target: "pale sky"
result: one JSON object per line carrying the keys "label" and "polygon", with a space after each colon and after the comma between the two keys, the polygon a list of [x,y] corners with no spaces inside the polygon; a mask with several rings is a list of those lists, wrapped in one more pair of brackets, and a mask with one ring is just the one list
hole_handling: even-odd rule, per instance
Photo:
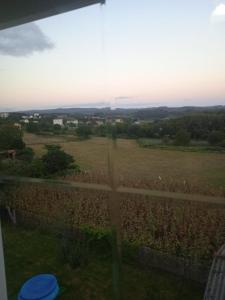
{"label": "pale sky", "polygon": [[102,7],[96,5],[0,32],[0,110],[59,107],[97,106],[138,107],[151,106],[216,105],[221,104],[225,105],[225,1],[209,0],[144,0],[140,1],[122,0],[107,0],[106,6]]}

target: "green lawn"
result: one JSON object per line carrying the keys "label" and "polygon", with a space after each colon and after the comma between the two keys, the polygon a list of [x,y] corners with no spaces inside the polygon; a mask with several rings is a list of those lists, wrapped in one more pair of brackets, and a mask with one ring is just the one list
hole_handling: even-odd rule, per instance
{"label": "green lawn", "polygon": [[[3,230],[5,251],[7,278],[9,295],[9,299],[14,299],[22,283],[31,276],[40,273],[50,272],[56,275],[60,284],[63,288],[63,292],[59,298],[63,300],[70,299],[97,299],[112,299],[111,287],[112,283],[111,278],[111,264],[109,259],[99,257],[92,259],[86,267],[80,268],[73,270],[67,265],[63,263],[60,254],[60,244],[58,239],[53,236],[47,235],[39,232],[16,228],[8,225],[4,225]],[[123,299],[136,299],[179,300],[202,299],[203,291],[201,287],[196,284],[185,281],[179,278],[166,273],[152,270],[151,272],[144,271],[134,266],[127,264],[123,264]]]}

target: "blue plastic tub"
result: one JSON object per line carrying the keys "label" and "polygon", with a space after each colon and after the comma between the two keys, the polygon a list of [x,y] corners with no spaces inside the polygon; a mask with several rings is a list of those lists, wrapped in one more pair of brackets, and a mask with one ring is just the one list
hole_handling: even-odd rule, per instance
{"label": "blue plastic tub", "polygon": [[43,274],[32,277],[29,280],[25,282],[20,291],[18,296],[18,300],[52,300],[56,298],[59,292],[59,288],[56,277],[54,275],[48,274]]}

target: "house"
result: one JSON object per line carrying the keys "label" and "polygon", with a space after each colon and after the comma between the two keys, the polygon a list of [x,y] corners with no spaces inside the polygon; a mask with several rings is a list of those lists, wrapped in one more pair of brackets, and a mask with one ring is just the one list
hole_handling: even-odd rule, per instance
{"label": "house", "polygon": [[40,114],[38,113],[34,113],[33,116],[33,118],[37,119],[41,118]]}
{"label": "house", "polygon": [[100,120],[97,120],[96,123],[97,127],[98,126],[104,125],[104,122]]}
{"label": "house", "polygon": [[69,120],[65,123],[67,123],[67,125],[72,125],[76,127],[78,126],[79,122],[78,120]]}
{"label": "house", "polygon": [[19,123],[14,123],[14,126],[21,130],[22,129],[22,125]]}
{"label": "house", "polygon": [[9,113],[5,112],[1,112],[0,115],[1,118],[8,118],[9,117]]}
{"label": "house", "polygon": [[53,119],[53,125],[57,125],[64,126],[63,121],[63,119]]}
{"label": "house", "polygon": [[136,122],[135,120],[133,124],[136,125],[140,125],[141,123],[141,121],[140,120],[136,120]]}
{"label": "house", "polygon": [[30,122],[29,119],[25,118],[24,118],[20,121],[23,123],[24,123],[28,124]]}
{"label": "house", "polygon": [[123,119],[119,118],[117,118],[116,120],[115,118],[115,123],[123,123]]}

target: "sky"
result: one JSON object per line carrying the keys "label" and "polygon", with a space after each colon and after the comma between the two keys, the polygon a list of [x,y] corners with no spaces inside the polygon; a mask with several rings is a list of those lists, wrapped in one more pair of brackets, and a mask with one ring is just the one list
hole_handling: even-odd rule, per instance
{"label": "sky", "polygon": [[6,30],[0,31],[0,111],[6,111],[35,108],[78,107],[101,107],[105,106],[118,107],[136,107],[202,105],[225,105],[225,0],[144,0],[140,1],[120,0],[106,0],[106,6],[95,5]]}

